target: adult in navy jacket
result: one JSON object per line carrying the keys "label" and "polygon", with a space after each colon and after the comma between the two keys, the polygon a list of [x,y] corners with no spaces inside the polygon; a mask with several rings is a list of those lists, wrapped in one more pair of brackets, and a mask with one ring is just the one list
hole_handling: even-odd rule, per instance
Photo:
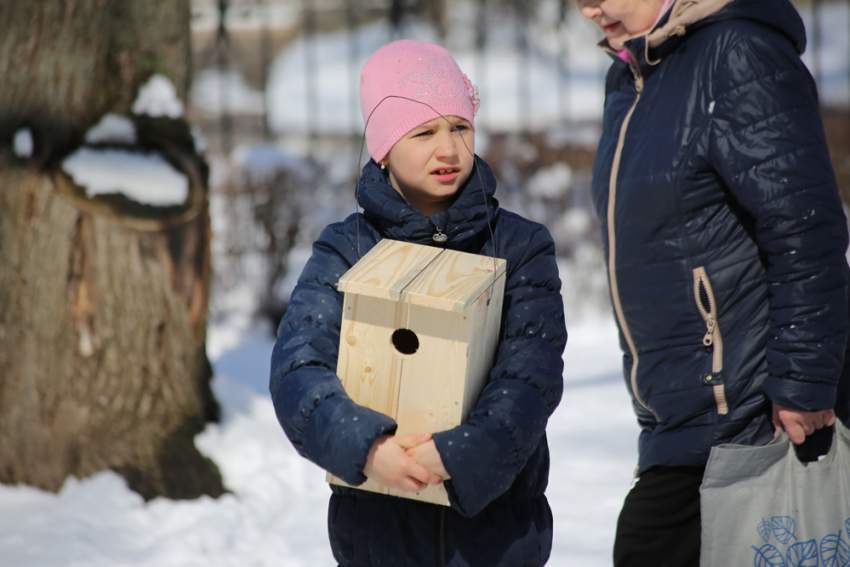
{"label": "adult in navy jacket", "polygon": [[343,295],[335,289],[338,279],[382,238],[436,246],[434,235],[445,235],[447,249],[506,258],[507,275],[497,359],[481,396],[464,425],[432,435],[451,479],[444,482],[451,504],[450,508],[333,485],[329,511],[329,530],[334,556],[342,565],[373,566],[541,566],[548,560],[552,535],[552,516],[543,490],[547,487],[549,459],[544,426],[562,397],[562,354],[567,338],[552,238],[544,227],[501,209],[493,195],[496,183],[487,165],[477,158],[474,170],[449,211],[424,216],[408,204],[388,182],[386,174],[371,160],[365,167],[357,190],[363,211],[325,229],[313,247],[313,254],[303,271],[280,326],[272,358],[270,387],[278,419],[299,453],[353,486],[366,481],[363,471],[370,449],[378,437],[395,431],[396,423],[385,415],[355,404],[346,394],[336,373]]}
{"label": "adult in navy jacket", "polygon": [[[800,58],[805,46],[805,29],[789,0],[675,0],[664,5],[663,0],[576,0],[580,10],[609,36],[600,45],[612,54],[613,63],[607,75],[603,130],[594,166],[592,192],[602,226],[613,305],[624,354],[624,373],[640,426],[638,480],[621,513],[615,549],[616,565],[650,565],[663,555],[668,565],[694,565],[699,553],[699,482],[711,447],[723,443],[759,445],[769,442],[781,426],[797,444],[819,427],[831,424],[833,407],[840,419],[847,420],[850,398],[847,376],[842,377],[848,333],[847,227],[823,133],[815,84]],[[656,6],[646,29],[627,29],[646,6]]]}

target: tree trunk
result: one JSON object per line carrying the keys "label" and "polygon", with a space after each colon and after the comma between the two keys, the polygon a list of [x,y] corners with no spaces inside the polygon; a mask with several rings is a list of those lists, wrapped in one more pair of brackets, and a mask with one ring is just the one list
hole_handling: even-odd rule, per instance
{"label": "tree trunk", "polygon": [[[189,73],[189,8],[187,0],[4,0],[0,5],[0,277],[0,483],[25,483],[55,492],[69,475],[84,477],[108,468],[119,472],[146,500],[158,496],[189,498],[224,492],[217,466],[198,452],[192,439],[219,411],[209,386],[211,371],[204,347],[210,276],[210,233],[206,191],[206,167],[195,151],[183,119],[135,117],[143,151],[158,151],[191,179],[190,198],[184,206],[159,209],[112,201],[107,197],[88,198],[60,172],[61,160],[83,142],[84,132],[107,112],[128,116],[140,86],[154,73],[168,76],[185,102]],[[30,129],[35,146],[30,156],[12,151],[13,136],[24,127]]]}

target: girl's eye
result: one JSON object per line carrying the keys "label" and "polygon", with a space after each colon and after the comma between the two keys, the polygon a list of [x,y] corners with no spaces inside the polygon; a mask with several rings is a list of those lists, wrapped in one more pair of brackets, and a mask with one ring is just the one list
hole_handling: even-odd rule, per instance
{"label": "girl's eye", "polygon": [[460,125],[456,125],[453,127],[453,131],[464,131],[468,129],[468,127],[467,126],[463,124],[458,124]]}
{"label": "girl's eye", "polygon": [[429,135],[433,132],[429,130],[427,130],[416,134],[414,137],[421,137]]}

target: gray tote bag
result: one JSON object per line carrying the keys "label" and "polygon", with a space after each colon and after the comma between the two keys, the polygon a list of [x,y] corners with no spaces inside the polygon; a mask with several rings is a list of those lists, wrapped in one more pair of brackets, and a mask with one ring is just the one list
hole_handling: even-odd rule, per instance
{"label": "gray tote bag", "polygon": [[850,431],[836,421],[835,432],[829,453],[816,462],[801,464],[784,430],[769,445],[758,447],[723,445],[712,448],[700,492],[702,522],[700,567],[850,567]]}

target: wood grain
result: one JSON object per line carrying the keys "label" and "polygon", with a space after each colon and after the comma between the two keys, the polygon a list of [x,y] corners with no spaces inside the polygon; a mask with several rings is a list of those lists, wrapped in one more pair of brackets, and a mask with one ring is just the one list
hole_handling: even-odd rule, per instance
{"label": "wood grain", "polygon": [[[505,260],[384,239],[342,277],[338,285],[345,295],[337,372],[347,392],[355,402],[390,416],[398,423],[397,435],[444,431],[462,424],[478,398],[494,361],[501,317]],[[356,488],[448,506],[448,498],[442,485],[429,487],[418,493],[400,493],[370,480]],[[404,354],[393,343],[393,332],[404,328],[415,335],[419,345],[415,352]],[[329,473],[328,482],[346,485]]]}

